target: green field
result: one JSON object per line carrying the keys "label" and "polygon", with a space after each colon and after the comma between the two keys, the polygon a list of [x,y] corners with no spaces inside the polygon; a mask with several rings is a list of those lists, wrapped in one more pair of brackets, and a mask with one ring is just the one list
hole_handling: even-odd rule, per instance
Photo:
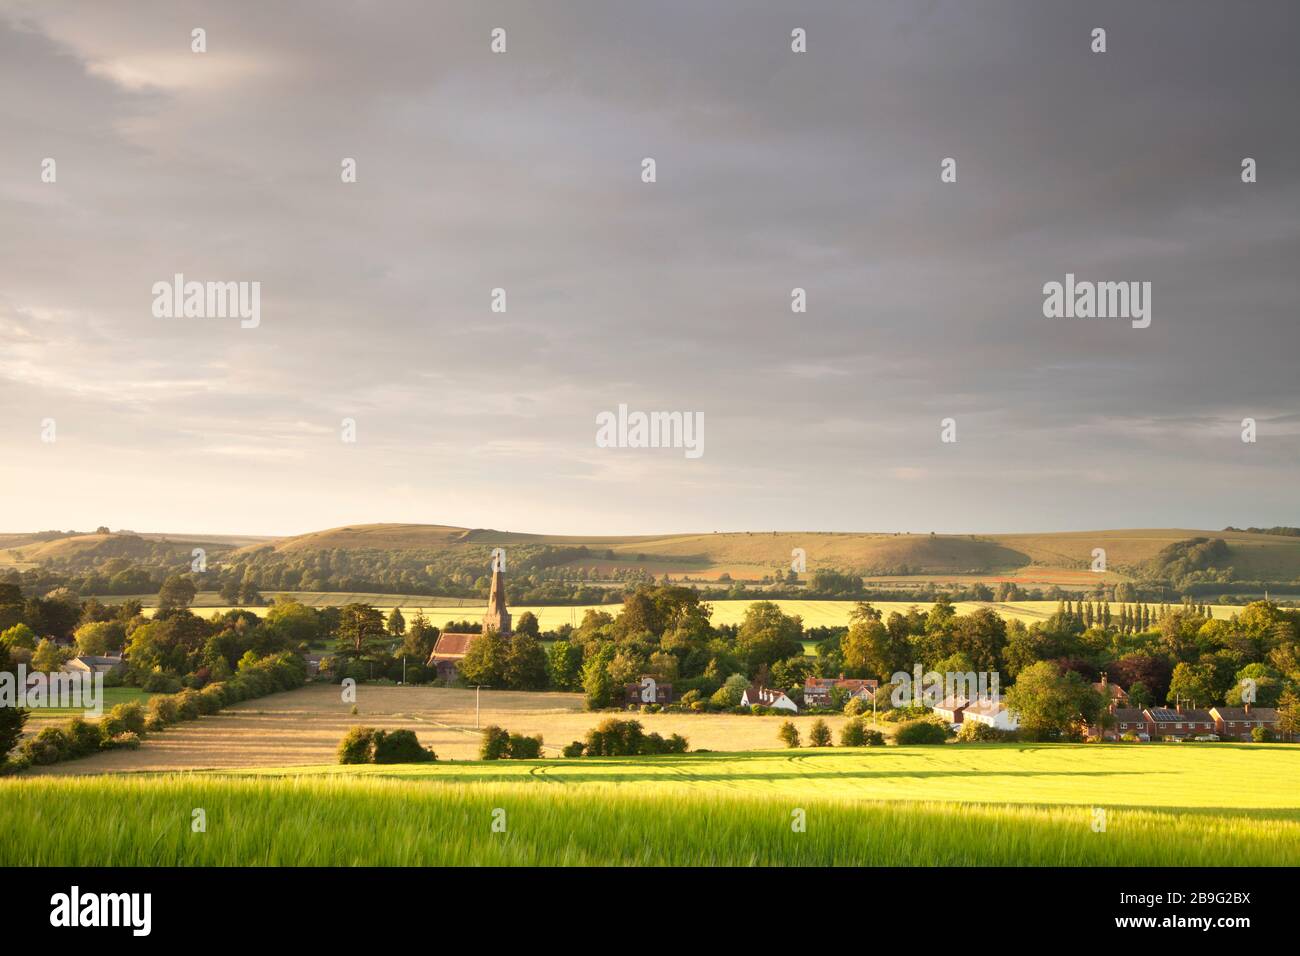
{"label": "green field", "polygon": [[[1269,745],[950,746],[753,753],[353,768],[327,767],[206,774],[0,780],[0,865],[1198,865],[1300,865],[1300,764],[1293,749]],[[191,832],[193,809],[206,812],[207,831]],[[1095,808],[1105,809],[1105,831],[1094,830]],[[495,811],[504,811],[505,832],[491,829]],[[791,829],[798,809],[805,814],[806,832]]]}
{"label": "green field", "polygon": [[[103,691],[103,707],[106,712],[117,704],[136,702],[144,705],[153,694],[131,687],[106,687]],[[77,707],[63,708],[42,707],[34,709],[31,713],[33,718],[60,718],[76,716],[82,716],[84,712],[83,708]]]}

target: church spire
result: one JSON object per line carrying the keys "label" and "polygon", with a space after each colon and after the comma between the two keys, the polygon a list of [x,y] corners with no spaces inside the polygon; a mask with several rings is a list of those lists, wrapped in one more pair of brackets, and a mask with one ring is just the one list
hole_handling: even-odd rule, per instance
{"label": "church spire", "polygon": [[488,605],[483,621],[483,629],[485,633],[489,630],[494,630],[503,635],[511,634],[511,616],[507,608],[504,575],[504,570],[494,561]]}

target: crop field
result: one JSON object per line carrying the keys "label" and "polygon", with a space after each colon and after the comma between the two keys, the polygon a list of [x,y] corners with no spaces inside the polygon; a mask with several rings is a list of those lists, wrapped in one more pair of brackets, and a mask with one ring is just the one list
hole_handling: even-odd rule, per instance
{"label": "crop field", "polygon": [[[441,627],[450,621],[481,620],[486,602],[478,599],[438,599],[416,596],[339,594],[320,592],[283,592],[305,604],[320,607],[360,601],[384,608],[400,607],[408,620],[417,612],[421,612],[436,626]],[[849,622],[849,616],[858,601],[773,600],[787,614],[800,615],[806,628],[821,626],[846,626]],[[543,630],[552,630],[566,624],[579,625],[587,609],[618,615],[622,604],[573,606],[542,606],[510,605],[515,618],[528,611],[536,615]],[[960,614],[968,614],[981,607],[992,609],[1005,618],[1014,618],[1028,623],[1045,620],[1057,609],[1056,601],[1022,601],[1018,602],[956,602],[954,606]],[[714,625],[740,624],[753,600],[712,601]],[[872,601],[872,605],[886,616],[894,610],[904,614],[912,607],[927,609],[932,602]],[[1241,612],[1241,606],[1223,605],[1211,607],[1213,617],[1225,619]],[[232,610],[232,606],[196,605],[192,609],[197,615],[208,616]],[[267,606],[246,608],[259,616],[265,616]],[[440,601],[463,600],[463,604],[432,603]],[[144,614],[151,615],[154,609],[145,607]],[[1112,604],[1113,612],[1119,605]]]}
{"label": "crop field", "polygon": [[[749,753],[352,768],[329,766],[216,774],[14,779],[0,782],[0,865],[751,865],[1298,865],[1300,859],[1300,766],[1283,745],[1214,746],[984,745]],[[206,831],[190,828],[195,807],[205,811]],[[77,832],[76,840],[50,840],[49,832]],[[1103,809],[1105,828],[1093,826]]]}
{"label": "crop field", "polygon": [[[359,725],[414,730],[423,745],[432,747],[441,759],[468,760],[477,758],[480,733],[477,727],[496,723],[514,732],[544,736],[547,756],[558,756],[561,748],[610,715],[585,712],[581,694],[482,690],[477,718],[474,689],[360,684],[356,689],[356,715],[336,685],[317,683],[295,690],[237,704],[217,715],[175,725],[160,733],[149,735],[139,750],[116,750],[31,771],[43,774],[77,774],[319,765],[334,762],[337,744],[350,727]],[[781,717],[722,714],[637,714],[646,731],[685,736],[693,749],[748,750],[776,747]],[[802,715],[792,718],[804,736],[815,717]],[[828,725],[837,733],[845,717],[826,717]],[[33,718],[27,729],[39,729]]]}

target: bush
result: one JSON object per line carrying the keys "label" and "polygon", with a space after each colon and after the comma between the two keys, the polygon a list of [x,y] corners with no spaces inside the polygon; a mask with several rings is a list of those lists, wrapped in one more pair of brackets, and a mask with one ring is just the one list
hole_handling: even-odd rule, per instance
{"label": "bush", "polygon": [[509,758],[510,753],[510,734],[500,726],[490,725],[483,729],[479,757],[483,760],[496,760]]}
{"label": "bush", "polygon": [[947,730],[939,724],[928,720],[915,720],[901,724],[895,738],[896,742],[900,745],[916,745],[943,744],[947,738]]}
{"label": "bush", "polygon": [[840,746],[847,747],[861,747],[866,745],[866,728],[862,721],[855,718],[846,722],[840,730]]}
{"label": "bush", "polygon": [[141,685],[142,690],[151,693],[174,694],[182,690],[182,684],[176,677],[161,673],[151,673],[146,676]]}
{"label": "bush", "polygon": [[957,740],[961,742],[997,742],[1006,740],[1008,735],[1000,729],[981,723],[973,721],[967,721],[962,723],[961,727],[957,734]]}
{"label": "bush", "polygon": [[130,731],[126,731],[104,739],[101,745],[104,749],[138,749],[141,743],[141,738],[139,734]]}
{"label": "bush", "polygon": [[174,723],[180,720],[176,701],[172,695],[161,695],[150,698],[148,705],[149,718],[155,718],[164,725]]}
{"label": "bush", "polygon": [[178,719],[182,721],[197,719],[200,715],[199,700],[199,693],[191,689],[186,689],[173,696],[176,706]]}
{"label": "bush", "polygon": [[379,731],[375,732],[373,740],[373,762],[377,764],[418,763],[436,761],[436,754],[431,750],[421,746],[415,733],[405,728],[389,732]]}
{"label": "bush", "polygon": [[778,739],[788,748],[798,748],[801,744],[801,740],[799,732],[797,728],[793,722],[787,720],[782,723],[778,731]]}
{"label": "bush", "polygon": [[198,693],[198,706],[201,713],[206,715],[215,714],[222,710],[227,705],[225,683],[217,683],[208,685]]}
{"label": "bush", "polygon": [[852,697],[845,705],[843,711],[844,715],[851,718],[860,716],[865,713],[870,709],[867,701],[859,697]]}
{"label": "bush", "polygon": [[809,732],[809,742],[812,747],[828,747],[832,746],[832,741],[831,732],[825,720],[819,718],[812,725]]}
{"label": "bush", "polygon": [[585,749],[585,743],[575,740],[563,748],[562,753],[565,758],[578,758],[583,756]]}
{"label": "bush", "polygon": [[886,742],[885,738],[882,732],[872,729],[867,729],[864,734],[864,745],[870,747],[881,746],[885,746]]}
{"label": "bush", "polygon": [[511,759],[539,759],[542,755],[543,739],[541,735],[530,737],[518,734],[509,734],[509,755]]}
{"label": "bush", "polygon": [[50,726],[44,728],[20,746],[19,754],[34,765],[50,765],[66,758],[71,751],[71,742],[62,728]]}
{"label": "bush", "polygon": [[1257,726],[1252,729],[1251,734],[1252,741],[1258,743],[1273,742],[1276,738],[1272,730],[1266,727],[1261,726]]}
{"label": "bush", "polygon": [[127,732],[141,734],[145,733],[146,714],[137,702],[119,704],[112,708],[100,721],[100,735],[106,739]]}
{"label": "bush", "polygon": [[374,740],[376,732],[373,728],[359,727],[353,727],[344,737],[341,741],[338,748],[338,763],[343,764],[357,764],[368,763],[372,761],[374,748]]}
{"label": "bush", "polygon": [[80,717],[75,717],[68,722],[65,733],[68,741],[68,756],[73,758],[87,756],[99,750],[101,745],[102,737],[100,728],[97,724],[92,724]]}

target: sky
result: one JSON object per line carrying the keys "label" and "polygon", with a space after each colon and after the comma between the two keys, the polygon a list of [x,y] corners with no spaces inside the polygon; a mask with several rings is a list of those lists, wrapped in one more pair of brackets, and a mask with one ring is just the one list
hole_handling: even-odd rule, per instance
{"label": "sky", "polygon": [[[1300,8],[1293,3],[851,2],[184,2],[116,4],[0,1],[0,531],[92,529],[280,535],[385,520],[577,535],[764,530],[996,532],[1118,528],[1300,525],[1300,126]],[[1093,282],[1150,282],[1151,320],[1045,317],[1043,285],[1070,275]],[[703,455],[672,448],[597,447],[596,416],[620,407],[704,416]],[[155,314],[155,282],[259,282],[260,319]],[[793,288],[806,289],[807,312],[791,311]],[[1257,182],[1241,182],[1244,157],[1256,160]],[[1242,442],[1242,419],[1255,419],[1256,441]],[[791,51],[794,29],[806,30],[806,52]],[[505,30],[506,52],[491,51],[493,29]],[[205,30],[206,52],[192,52],[193,29]],[[356,182],[343,182],[343,160],[356,160]]]}

